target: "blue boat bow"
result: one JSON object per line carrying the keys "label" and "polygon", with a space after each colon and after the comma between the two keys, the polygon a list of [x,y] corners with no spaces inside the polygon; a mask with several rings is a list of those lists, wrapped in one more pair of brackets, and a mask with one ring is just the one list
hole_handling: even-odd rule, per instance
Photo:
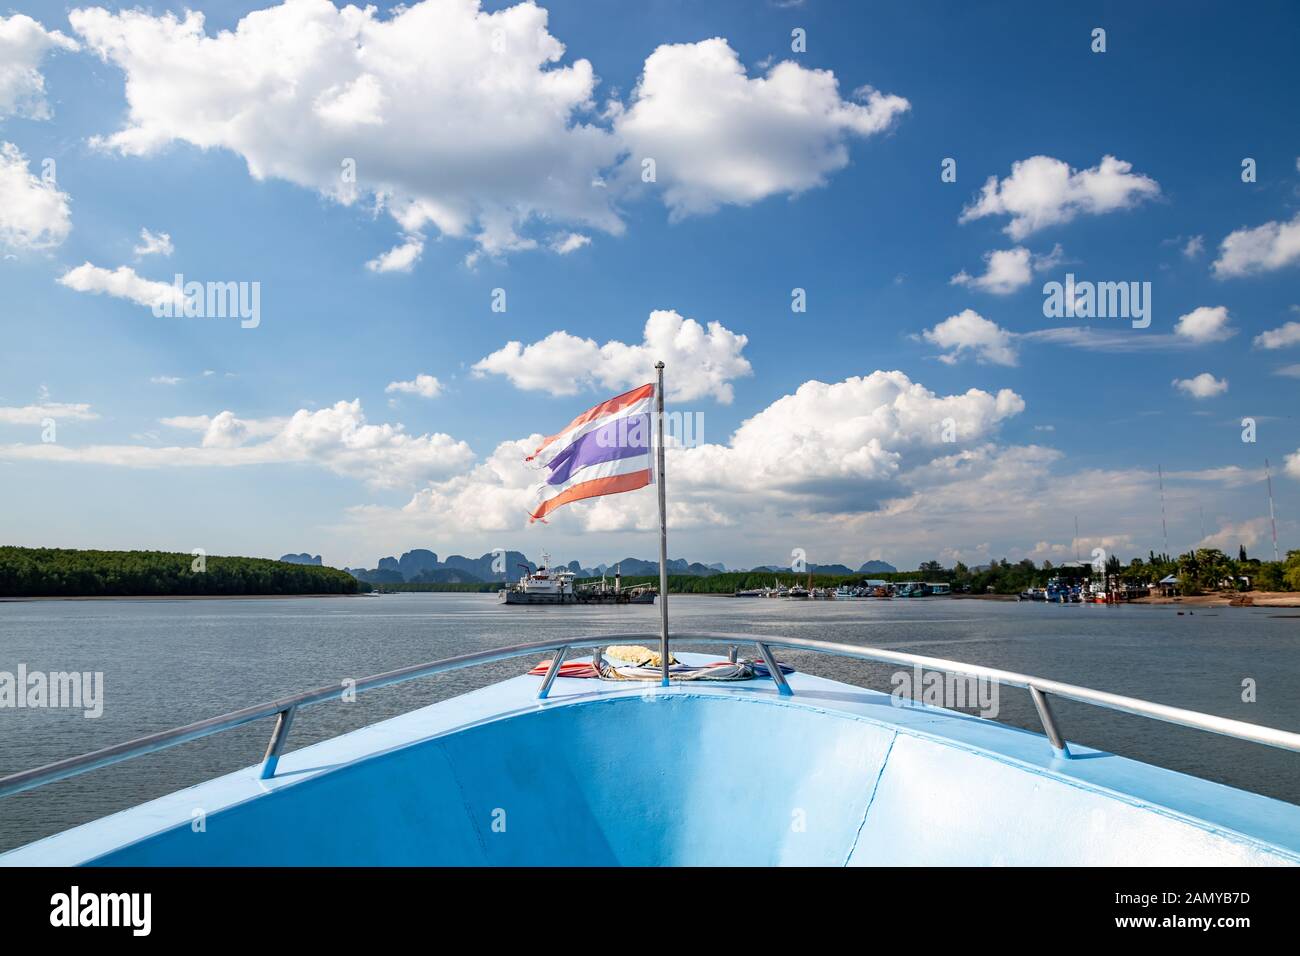
{"label": "blue boat bow", "polygon": [[[1300,735],[991,668],[881,649],[788,638],[693,633],[672,636],[676,645],[751,645],[775,679],[732,683],[598,681],[557,676],[570,651],[654,640],[658,635],[616,635],[519,645],[396,670],[356,682],[356,692],[479,664],[554,652],[546,677],[516,677],[296,751],[285,750],[297,709],[343,696],[342,686],[326,687],[1,779],[0,797],[252,722],[274,717],[276,727],[263,762],[0,855],[0,865],[980,865],[1247,865],[1300,863],[1300,807],[1064,741],[1049,698],[1065,698],[1299,752]],[[783,676],[772,659],[775,647],[965,674],[1028,690],[1038,710],[1044,736],[988,720],[801,673]],[[703,666],[719,657],[681,653],[684,663]]]}

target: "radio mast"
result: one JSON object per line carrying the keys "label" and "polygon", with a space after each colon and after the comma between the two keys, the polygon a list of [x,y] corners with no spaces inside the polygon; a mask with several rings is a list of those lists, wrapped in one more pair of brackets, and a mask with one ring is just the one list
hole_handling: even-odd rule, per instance
{"label": "radio mast", "polygon": [[1278,547],[1273,497],[1271,486],[1271,472],[1268,459],[1266,457],[1266,478],[1269,503],[1269,515],[1271,524],[1273,549],[1275,562],[1280,560]]}
{"label": "radio mast", "polygon": [[1161,507],[1162,529],[1164,544],[1164,552],[1167,557],[1169,554],[1169,547],[1165,507],[1165,499],[1163,485],[1163,481],[1162,466],[1158,464],[1158,476]]}

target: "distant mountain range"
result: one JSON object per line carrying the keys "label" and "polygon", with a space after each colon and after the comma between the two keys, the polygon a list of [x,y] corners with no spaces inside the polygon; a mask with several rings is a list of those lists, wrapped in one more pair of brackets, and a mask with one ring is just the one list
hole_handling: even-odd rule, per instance
{"label": "distant mountain range", "polygon": [[[526,568],[531,574],[538,566],[519,551],[506,551],[503,555],[490,552],[475,559],[455,554],[440,561],[437,553],[427,549],[414,549],[395,557],[382,557],[374,569],[344,568],[357,579],[373,584],[422,583],[481,583],[517,579]],[[580,577],[598,577],[603,573],[613,575],[616,565],[626,577],[656,575],[659,571],[658,562],[628,557],[619,562],[585,567],[575,560],[563,566]],[[728,571],[723,563],[704,564],[683,559],[669,559],[668,573],[701,576],[707,576]],[[322,565],[322,556],[305,553],[282,555],[281,561],[295,564]],[[814,573],[849,575],[856,572],[843,564],[813,565],[807,567]],[[875,560],[864,563],[857,573],[888,573],[896,570],[892,565]],[[777,573],[791,573],[788,567],[762,566],[752,570],[765,570]]]}
{"label": "distant mountain range", "polygon": [[[863,574],[896,573],[897,569],[893,566],[883,561],[873,560],[865,563],[855,571],[849,567],[842,564],[823,565],[810,563],[797,573],[808,573],[839,575]],[[794,573],[792,567],[766,566],[761,566],[751,569],[755,571],[771,571],[775,573]]]}
{"label": "distant mountain range", "polygon": [[795,572],[791,566],[780,566],[770,565],[758,566],[750,570],[757,571],[770,571],[774,573],[801,573],[841,574],[845,575],[854,573],[852,569],[842,564],[822,565],[810,563]]}
{"label": "distant mountain range", "polygon": [[385,557],[380,559],[375,569],[351,568],[344,569],[359,579],[374,584],[411,583],[479,583],[517,578],[524,570],[535,571],[538,566],[519,551],[507,551],[503,554],[487,553],[478,558],[470,558],[460,555],[451,555],[441,562],[436,553],[426,549],[414,549],[396,557]]}

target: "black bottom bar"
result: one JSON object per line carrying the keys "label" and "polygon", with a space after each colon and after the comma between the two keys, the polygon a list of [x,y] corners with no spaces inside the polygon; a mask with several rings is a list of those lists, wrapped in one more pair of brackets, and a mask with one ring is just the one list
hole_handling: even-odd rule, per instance
{"label": "black bottom bar", "polygon": [[[691,926],[707,935],[727,926],[726,938],[753,931],[821,945],[832,921],[845,941],[889,938],[946,945],[959,933],[973,946],[984,933],[992,946],[1027,931],[1067,935],[1071,943],[1098,937],[1204,937],[1229,944],[1246,934],[1294,930],[1300,870],[1153,869],[863,869],[857,870],[793,869],[557,870],[416,869],[30,869],[0,871],[0,918],[7,943],[31,936],[144,938],[205,943],[348,941],[357,946],[422,938],[499,946],[511,937],[562,945],[567,936],[616,946],[629,935],[667,939]],[[666,893],[678,917],[659,930],[666,911],[652,902]]]}

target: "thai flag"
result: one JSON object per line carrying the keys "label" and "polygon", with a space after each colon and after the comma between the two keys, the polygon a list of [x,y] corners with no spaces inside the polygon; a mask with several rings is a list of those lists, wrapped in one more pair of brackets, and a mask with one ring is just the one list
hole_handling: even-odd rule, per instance
{"label": "thai flag", "polygon": [[534,488],[537,503],[529,521],[543,520],[550,512],[572,501],[636,490],[653,482],[651,455],[651,415],[655,400],[655,384],[649,383],[600,404],[577,416],[560,432],[547,438],[529,458],[548,470],[548,476]]}

